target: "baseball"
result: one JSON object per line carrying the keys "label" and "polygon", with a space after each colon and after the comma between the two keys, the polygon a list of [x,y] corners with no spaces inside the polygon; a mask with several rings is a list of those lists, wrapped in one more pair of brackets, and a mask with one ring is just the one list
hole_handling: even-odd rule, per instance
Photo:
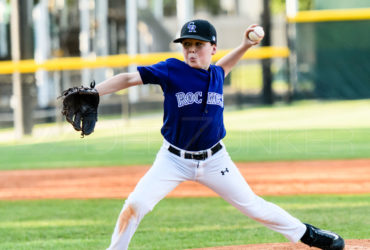
{"label": "baseball", "polygon": [[265,33],[264,32],[263,28],[260,26],[256,26],[258,27],[255,27],[253,31],[249,32],[248,35],[249,40],[253,41],[254,42],[260,41],[264,36]]}

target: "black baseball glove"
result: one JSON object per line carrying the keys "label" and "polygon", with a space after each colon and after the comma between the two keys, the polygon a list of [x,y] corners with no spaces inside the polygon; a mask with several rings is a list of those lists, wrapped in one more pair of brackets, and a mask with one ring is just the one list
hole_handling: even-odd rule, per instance
{"label": "black baseball glove", "polygon": [[95,88],[95,81],[90,83],[90,88],[84,87],[83,86],[70,88],[62,92],[61,96],[58,98],[62,98],[63,102],[63,108],[62,113],[66,118],[67,121],[72,124],[73,128],[77,131],[81,131],[81,136],[87,135],[91,134],[94,130],[95,125],[97,121],[97,112],[99,101],[99,94]]}

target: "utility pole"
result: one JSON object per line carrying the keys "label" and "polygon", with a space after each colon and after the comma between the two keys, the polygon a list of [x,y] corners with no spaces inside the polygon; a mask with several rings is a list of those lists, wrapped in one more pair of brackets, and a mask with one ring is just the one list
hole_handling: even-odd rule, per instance
{"label": "utility pole", "polygon": [[161,20],[163,17],[163,0],[154,0],[153,9],[153,13],[155,17],[159,20]]}
{"label": "utility pole", "polygon": [[[135,0],[126,0],[126,18],[127,22],[126,26],[127,32],[127,51],[128,55],[133,56],[135,56],[138,52],[138,37],[137,26],[138,22],[137,9],[137,1]],[[139,100],[139,91],[137,86],[132,88],[128,89],[130,103],[138,102]],[[129,72],[134,72],[136,69],[136,65],[130,65],[129,68]]]}
{"label": "utility pole", "polygon": [[[127,40],[127,54],[130,56],[135,56],[138,52],[138,33],[137,29],[138,21],[138,17],[137,13],[138,11],[137,0],[126,0],[125,5],[126,3],[126,31],[127,37],[126,42]],[[126,97],[122,103],[122,110],[123,116],[127,119],[129,119],[131,115],[131,104],[138,102],[140,97],[139,92],[138,86],[135,86],[128,89],[128,93]],[[134,72],[136,69],[136,65],[129,65],[128,70],[130,72]]]}
{"label": "utility pole", "polygon": [[[271,63],[271,59],[267,58],[262,60],[263,83],[263,88],[262,95],[263,103],[269,105],[273,104],[274,100],[272,86],[272,80]],[[271,46],[271,17],[269,4],[270,0],[263,0],[262,25],[265,31],[265,35],[261,43],[262,46]]]}
{"label": "utility pole", "polygon": [[[85,59],[89,57],[91,52],[91,48],[90,39],[91,39],[90,32],[90,8],[91,0],[79,0],[80,23],[80,27],[79,42],[81,57]],[[86,68],[84,68],[81,73],[82,75],[82,84],[88,87],[91,80],[91,74],[90,69]]]}
{"label": "utility pole", "polygon": [[[291,102],[294,96],[294,93],[298,83],[297,57],[296,46],[295,44],[297,33],[296,23],[289,23],[286,25],[287,33],[287,37],[288,47],[290,51],[289,57],[288,60],[288,73],[289,85],[288,98],[287,102]],[[295,17],[298,11],[298,0],[286,0],[286,17],[291,18]]]}
{"label": "utility pole", "polygon": [[[13,62],[16,63],[23,59],[29,59],[33,57],[33,39],[31,26],[32,20],[31,16],[32,2],[19,0],[11,0],[11,42],[12,46],[11,53]],[[32,108],[32,97],[30,84],[22,83],[22,76],[20,72],[13,72],[13,94],[14,122],[15,134],[17,138],[21,138],[26,134],[31,134],[33,125]],[[24,83],[25,78],[23,78]]]}
{"label": "utility pole", "polygon": [[176,7],[178,26],[178,30],[180,30],[184,23],[191,20],[193,18],[194,12],[194,0],[177,0],[176,3]]}
{"label": "utility pole", "polygon": [[4,58],[8,56],[8,45],[7,28],[7,24],[8,20],[6,13],[7,5],[6,0],[0,0],[0,58]]}
{"label": "utility pole", "polygon": [[[101,0],[95,2],[96,6],[96,10],[95,12],[97,24],[96,30],[95,43],[95,52],[97,56],[107,56],[108,54],[108,40],[109,42],[108,33],[108,1],[101,1]],[[97,81],[95,82],[100,82],[106,79],[107,77],[106,73],[107,69],[106,68],[96,69],[94,76],[96,76],[93,78]]]}
{"label": "utility pole", "polygon": [[[21,74],[18,72],[13,72],[13,94],[12,98],[13,100],[14,125],[16,137],[20,138],[24,136],[23,106],[22,97],[22,91]],[[20,50],[19,17],[19,8],[17,0],[11,0],[11,38],[12,44],[11,48],[12,60],[16,64],[20,59]]]}

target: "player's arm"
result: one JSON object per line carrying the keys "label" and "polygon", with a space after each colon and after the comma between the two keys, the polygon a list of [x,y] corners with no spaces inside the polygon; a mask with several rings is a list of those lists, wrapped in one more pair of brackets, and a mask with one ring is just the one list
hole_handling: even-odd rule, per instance
{"label": "player's arm", "polygon": [[135,72],[131,73],[124,73],[118,74],[100,83],[95,87],[98,92],[100,96],[108,94],[113,93],[120,90],[125,89],[132,86],[143,84],[141,77],[139,73],[140,72]]}
{"label": "player's arm", "polygon": [[218,61],[217,61],[216,65],[221,66],[224,70],[225,74],[225,78],[227,76],[232,69],[245,53],[249,48],[260,43],[259,42],[253,42],[247,38],[248,33],[253,30],[253,28],[257,26],[255,23],[254,25],[250,25],[246,30],[243,36],[243,38],[241,44],[226,55],[223,57]]}

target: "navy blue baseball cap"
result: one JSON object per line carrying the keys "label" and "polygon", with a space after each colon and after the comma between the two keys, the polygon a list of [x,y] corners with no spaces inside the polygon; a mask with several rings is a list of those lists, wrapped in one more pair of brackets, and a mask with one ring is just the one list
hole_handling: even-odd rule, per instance
{"label": "navy blue baseball cap", "polygon": [[180,37],[174,40],[173,42],[176,43],[180,43],[185,39],[195,39],[203,41],[211,42],[213,44],[217,44],[217,35],[216,30],[212,24],[205,20],[197,19],[198,20],[193,20],[186,23],[182,26]]}

